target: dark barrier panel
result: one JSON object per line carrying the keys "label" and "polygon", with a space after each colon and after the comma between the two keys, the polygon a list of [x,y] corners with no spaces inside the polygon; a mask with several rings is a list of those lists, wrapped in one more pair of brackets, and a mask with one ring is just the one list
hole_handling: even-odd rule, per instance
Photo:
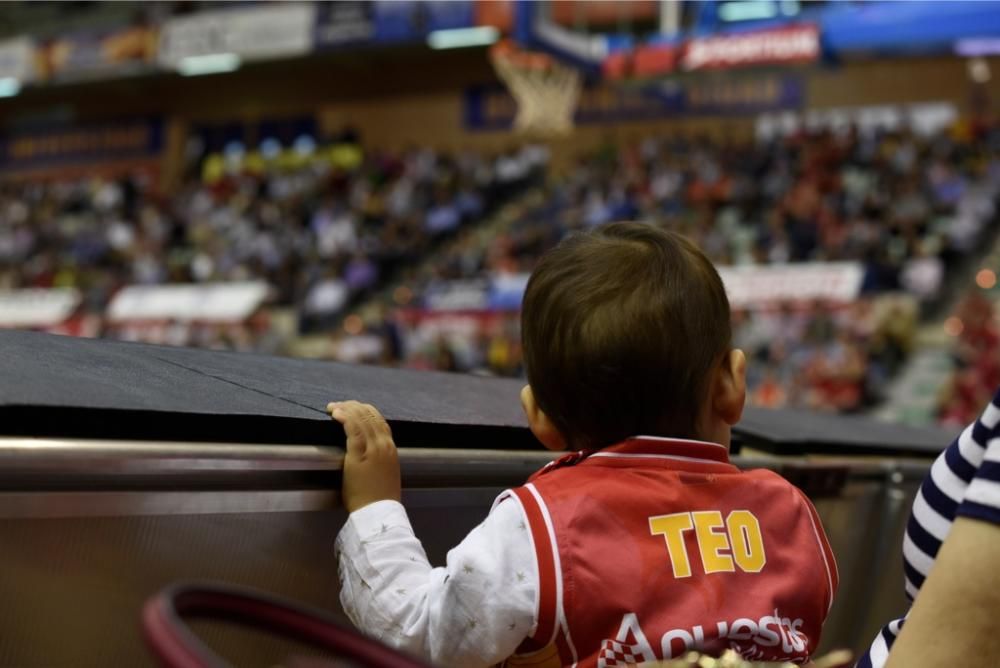
{"label": "dark barrier panel", "polygon": [[[337,448],[284,444],[260,445],[35,439],[0,437],[0,630],[0,666],[147,665],[148,659],[138,633],[137,616],[143,599],[178,579],[210,579],[258,587],[339,613],[333,541],[345,517],[336,497],[343,452]],[[899,549],[909,503],[930,462],[903,462],[880,458],[807,460],[801,457],[734,458],[741,468],[768,467],[807,487],[826,528],[841,572],[841,587],[824,632],[824,647],[863,648],[883,622],[905,610]],[[443,564],[445,553],[484,517],[500,490],[519,484],[552,455],[542,451],[466,450],[401,447],[405,506],[433,564]],[[280,665],[292,648],[259,635],[207,626],[207,639],[243,666]]]}
{"label": "dark barrier panel", "polygon": [[[255,355],[78,339],[26,332],[0,332],[0,416],[5,434],[16,435],[265,443],[342,444],[342,435],[331,426],[324,409],[329,401],[356,399],[376,405],[387,417],[399,441],[415,446],[529,449],[538,446],[526,427],[517,395],[523,382],[455,374],[390,369]],[[935,430],[906,428],[855,417],[849,418],[800,412],[750,409],[735,431],[737,442],[779,452],[836,452],[840,453],[933,455],[945,448],[952,434]]]}

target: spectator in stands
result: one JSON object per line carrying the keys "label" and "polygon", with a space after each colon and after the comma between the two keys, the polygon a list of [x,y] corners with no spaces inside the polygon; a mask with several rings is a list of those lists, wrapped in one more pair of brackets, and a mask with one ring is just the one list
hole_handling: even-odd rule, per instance
{"label": "spectator in stands", "polygon": [[[234,150],[204,158],[201,182],[187,181],[172,198],[163,197],[148,182],[131,179],[116,181],[95,178],[66,183],[39,183],[0,188],[0,284],[7,288],[69,286],[81,288],[87,306],[102,312],[115,290],[127,284],[201,283],[261,279],[276,286],[279,306],[298,306],[305,326],[333,327],[348,305],[370,294],[381,281],[437,243],[433,237],[446,236],[497,206],[501,181],[505,196],[513,195],[542,168],[545,156],[528,149],[512,150],[504,156],[502,179],[497,170],[502,167],[481,154],[466,152],[457,159],[425,148],[401,154],[369,153],[341,138],[340,143],[312,150],[306,143],[275,154]],[[192,343],[206,338],[172,336],[170,341]],[[215,345],[232,337],[209,337]]]}
{"label": "spectator in stands", "polygon": [[754,405],[767,408],[781,408],[785,406],[787,402],[787,394],[783,386],[773,368],[769,367],[764,371],[762,378],[753,391],[750,402]]}
{"label": "spectator in stands", "polygon": [[[863,293],[876,294],[906,288],[923,301],[936,299],[947,267],[955,263],[993,217],[992,200],[999,191],[1000,155],[991,145],[959,142],[943,134],[921,138],[907,131],[863,133],[853,130],[846,133],[817,132],[796,135],[757,146],[720,143],[702,138],[646,138],[634,145],[610,144],[578,161],[564,177],[551,183],[543,204],[525,211],[511,226],[477,251],[467,244],[434,264],[448,268],[447,279],[456,280],[512,271],[530,271],[538,257],[569,232],[631,215],[688,234],[718,263],[768,263],[798,260],[854,260],[864,264]],[[775,350],[747,346],[765,360],[791,360],[798,372],[780,371],[781,381],[818,391],[786,392],[796,402],[827,394],[816,389],[834,382],[818,371],[817,357],[824,347],[814,338],[803,343],[802,334],[811,327],[824,330],[826,342],[837,340],[832,352],[857,361],[863,378],[835,380],[842,388],[840,404],[856,409],[872,401],[907,353],[914,320],[910,314],[863,311],[833,315],[795,316],[783,324],[768,316],[751,318],[771,322]],[[407,286],[418,294],[427,279],[418,275]],[[831,328],[852,330],[850,341],[831,332]],[[957,216],[967,224],[959,234],[954,230]],[[988,169],[973,169],[976,163],[991,165]]]}
{"label": "spectator in stands", "polygon": [[978,409],[989,397],[990,388],[1000,386],[1000,361],[997,356],[1000,349],[1000,328],[997,323],[995,307],[979,288],[967,292],[956,309],[952,319],[960,327],[952,354],[955,370],[948,382],[943,386],[939,403],[939,420],[946,425],[959,426],[973,419]]}

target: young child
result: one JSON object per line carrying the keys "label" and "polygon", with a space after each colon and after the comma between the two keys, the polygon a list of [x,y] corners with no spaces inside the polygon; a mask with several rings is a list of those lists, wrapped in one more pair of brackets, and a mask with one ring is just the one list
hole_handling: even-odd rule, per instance
{"label": "young child", "polygon": [[376,638],[442,666],[530,665],[535,666],[621,666],[676,657],[691,649],[719,651],[732,647],[749,659],[806,662],[814,652],[837,585],[835,562],[814,508],[798,489],[768,470],[742,472],[728,462],[731,426],[741,418],[746,393],[744,353],[731,348],[729,303],[717,272],[697,247],[683,237],[642,224],[621,223],[569,238],[543,258],[529,281],[523,303],[522,334],[528,384],[520,396],[532,432],[547,449],[574,451],[534,474],[524,486],[500,494],[487,518],[448,554],[446,567],[432,569],[400,503],[399,469],[390,429],[374,407],[350,401],[327,407],[347,432],[342,499],[351,516],[337,538],[343,608],[355,624]]}

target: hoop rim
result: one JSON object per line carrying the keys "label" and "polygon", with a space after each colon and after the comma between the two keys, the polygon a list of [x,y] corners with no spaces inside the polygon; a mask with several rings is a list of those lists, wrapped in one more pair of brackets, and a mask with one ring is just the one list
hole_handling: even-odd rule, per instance
{"label": "hoop rim", "polygon": [[576,69],[559,61],[548,54],[523,49],[510,40],[505,40],[494,45],[490,50],[490,60],[496,73],[516,102],[517,113],[514,119],[514,128],[521,133],[545,136],[556,136],[570,134],[574,124],[573,116],[579,96],[582,78]]}
{"label": "hoop rim", "polygon": [[526,70],[551,70],[560,66],[554,58],[547,53],[528,50],[518,46],[514,41],[508,38],[495,43],[490,49],[490,56],[491,60]]}

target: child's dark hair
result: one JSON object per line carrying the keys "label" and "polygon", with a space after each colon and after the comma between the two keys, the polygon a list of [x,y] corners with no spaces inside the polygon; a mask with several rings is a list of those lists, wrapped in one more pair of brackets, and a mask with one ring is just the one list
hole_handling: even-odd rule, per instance
{"label": "child's dark hair", "polygon": [[721,279],[709,260],[692,242],[678,234],[638,223],[617,223],[569,237],[540,260],[527,285],[522,312],[522,339],[527,377],[537,403],[572,448],[597,448],[611,445],[633,435],[653,435],[696,439],[696,420],[708,394],[711,373],[731,344],[729,304]]}

